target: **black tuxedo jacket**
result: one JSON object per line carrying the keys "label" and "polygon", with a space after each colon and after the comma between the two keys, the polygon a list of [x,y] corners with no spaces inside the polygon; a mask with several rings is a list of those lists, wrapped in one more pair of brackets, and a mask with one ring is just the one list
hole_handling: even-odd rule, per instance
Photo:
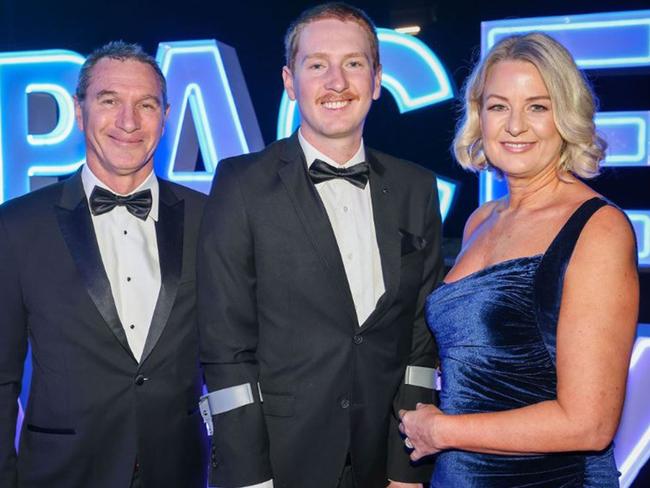
{"label": "black tuxedo jacket", "polygon": [[[0,487],[5,488],[129,488],[137,456],[145,488],[205,488],[207,453],[207,436],[196,407],[201,388],[195,306],[195,272],[196,236],[205,198],[192,190],[160,180],[159,218],[156,228],[161,271],[161,289],[140,364],[131,353],[112,297],[110,286],[102,262],[79,172],[67,180],[5,203],[0,209],[0,431]],[[33,367],[30,395],[22,431],[18,457],[13,447],[19,390],[28,339],[31,346]]]}
{"label": "black tuxedo jacket", "polygon": [[276,488],[334,488],[349,454],[358,488],[384,488],[387,478],[402,481],[429,481],[431,466],[411,467],[398,430],[395,411],[400,408],[413,408],[417,401],[432,403],[432,390],[402,384],[407,364],[431,367],[437,362],[433,341],[423,319],[424,300],[441,276],[440,231],[437,190],[433,174],[413,164],[367,149],[373,211],[386,291],[371,316],[359,326],[337,243],[324,207],[309,176],[296,133],[290,138],[274,143],[261,152],[221,161],[202,222],[198,261],[199,316],[202,359],[209,391],[250,382],[256,394],[258,381],[264,400],[213,417],[214,429],[210,485],[228,488],[250,485],[272,478]]}

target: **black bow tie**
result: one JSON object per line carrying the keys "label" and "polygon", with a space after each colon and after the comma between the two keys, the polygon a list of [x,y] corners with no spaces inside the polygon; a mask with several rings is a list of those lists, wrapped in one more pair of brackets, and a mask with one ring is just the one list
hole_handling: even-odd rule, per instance
{"label": "black bow tie", "polygon": [[92,214],[96,216],[109,212],[117,206],[125,206],[128,212],[134,216],[144,221],[150,213],[152,202],[152,195],[149,189],[137,192],[127,196],[119,196],[101,187],[95,186],[91,193],[89,201]]}
{"label": "black bow tie", "polygon": [[369,165],[366,161],[347,168],[338,168],[316,158],[313,163],[309,168],[309,174],[314,184],[316,184],[337,178],[341,178],[349,182],[360,189],[364,189],[369,179]]}

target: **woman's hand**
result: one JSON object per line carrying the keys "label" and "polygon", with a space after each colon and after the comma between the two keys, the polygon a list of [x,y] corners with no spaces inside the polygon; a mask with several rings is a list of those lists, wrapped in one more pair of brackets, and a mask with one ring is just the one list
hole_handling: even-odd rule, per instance
{"label": "woman's hand", "polygon": [[401,422],[399,426],[400,431],[405,437],[405,446],[413,449],[410,455],[411,460],[416,461],[421,458],[427,456],[437,453],[444,449],[441,441],[439,427],[440,420],[444,415],[435,405],[418,403],[415,410],[410,411],[404,410],[399,411]]}

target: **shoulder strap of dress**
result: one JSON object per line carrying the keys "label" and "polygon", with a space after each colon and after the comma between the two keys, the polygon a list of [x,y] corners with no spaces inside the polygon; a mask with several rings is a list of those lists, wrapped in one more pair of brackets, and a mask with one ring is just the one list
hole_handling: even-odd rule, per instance
{"label": "shoulder strap of dress", "polygon": [[539,329],[548,351],[554,364],[556,359],[556,332],[562,293],[565,272],[578,239],[582,230],[592,215],[600,208],[610,203],[600,197],[594,197],[580,205],[563,226],[545,253],[535,275],[535,290],[537,321]]}
{"label": "shoulder strap of dress", "polygon": [[545,260],[547,255],[555,255],[560,254],[568,259],[571,255],[583,228],[594,213],[609,202],[599,197],[593,197],[580,205],[568,219],[550,245],[545,254]]}

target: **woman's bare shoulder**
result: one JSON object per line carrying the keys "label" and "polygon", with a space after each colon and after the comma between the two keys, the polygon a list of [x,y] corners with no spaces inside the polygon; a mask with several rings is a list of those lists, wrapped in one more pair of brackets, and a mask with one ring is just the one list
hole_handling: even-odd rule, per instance
{"label": "woman's bare shoulder", "polygon": [[465,224],[463,234],[463,243],[467,243],[477,228],[487,220],[496,210],[498,206],[502,203],[500,199],[490,201],[483,204],[472,212]]}

